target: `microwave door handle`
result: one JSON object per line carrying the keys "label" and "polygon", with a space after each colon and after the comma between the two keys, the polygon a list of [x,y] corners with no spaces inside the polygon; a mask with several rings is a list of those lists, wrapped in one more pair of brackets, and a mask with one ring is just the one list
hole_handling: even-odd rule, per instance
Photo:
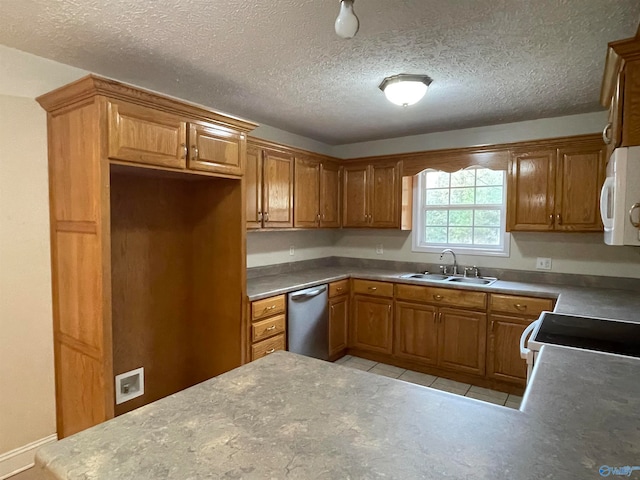
{"label": "microwave door handle", "polygon": [[613,201],[613,196],[611,195],[611,191],[613,187],[615,182],[614,177],[607,177],[604,183],[601,191],[600,200],[600,211],[602,220],[604,227],[608,229],[612,228],[613,219],[612,216],[609,216],[609,212],[612,211],[612,205],[609,203]]}
{"label": "microwave door handle", "polygon": [[520,354],[521,358],[526,360],[529,356],[531,352],[529,348],[525,347],[525,343],[528,337],[536,326],[542,321],[538,319],[527,326],[523,332],[520,338]]}

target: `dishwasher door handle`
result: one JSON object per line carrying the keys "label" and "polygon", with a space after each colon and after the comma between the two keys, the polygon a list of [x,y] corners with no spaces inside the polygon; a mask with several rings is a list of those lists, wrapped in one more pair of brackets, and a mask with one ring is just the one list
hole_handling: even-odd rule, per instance
{"label": "dishwasher door handle", "polygon": [[326,291],[327,287],[323,286],[316,289],[302,293],[293,294],[290,298],[293,300],[298,300],[304,298],[309,298],[314,297]]}

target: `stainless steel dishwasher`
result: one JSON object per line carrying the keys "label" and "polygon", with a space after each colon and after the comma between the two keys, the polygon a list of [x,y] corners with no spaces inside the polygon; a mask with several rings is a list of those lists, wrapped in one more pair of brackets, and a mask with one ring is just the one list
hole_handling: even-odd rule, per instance
{"label": "stainless steel dishwasher", "polygon": [[328,324],[329,318],[327,285],[321,285],[290,293],[288,297],[288,351],[325,360],[329,358],[328,343]]}

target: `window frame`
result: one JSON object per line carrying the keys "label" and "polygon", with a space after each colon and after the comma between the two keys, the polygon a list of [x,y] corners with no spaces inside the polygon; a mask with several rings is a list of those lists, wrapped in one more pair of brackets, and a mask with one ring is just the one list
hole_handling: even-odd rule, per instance
{"label": "window frame", "polygon": [[[447,248],[453,249],[458,254],[497,257],[510,257],[510,243],[511,235],[506,229],[507,191],[508,187],[506,170],[490,170],[503,172],[503,202],[499,207],[500,213],[501,245],[495,248],[484,246],[476,246],[465,244],[446,243],[438,244],[429,244],[424,240],[425,232],[426,211],[428,207],[434,207],[426,205],[426,173],[430,171],[440,171],[436,169],[426,169],[415,175],[413,193],[413,213],[412,252],[431,253],[438,253]],[[495,210],[498,205],[485,205],[465,204],[464,205],[435,208],[439,210],[466,210],[470,209],[477,210]],[[459,170],[478,169],[487,169],[478,165]],[[445,172],[450,174],[456,172]]]}

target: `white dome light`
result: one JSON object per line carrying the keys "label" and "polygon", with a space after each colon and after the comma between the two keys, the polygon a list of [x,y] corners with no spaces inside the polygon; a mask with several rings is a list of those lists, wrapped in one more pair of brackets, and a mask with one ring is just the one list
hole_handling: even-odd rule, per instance
{"label": "white dome light", "polygon": [[416,103],[423,98],[432,80],[427,76],[421,75],[400,74],[385,78],[379,87],[384,93],[387,99],[393,103],[405,107]]}
{"label": "white dome light", "polygon": [[354,0],[341,0],[340,5],[340,11],[335,23],[335,28],[336,34],[342,38],[347,39],[353,38],[356,34],[359,28],[359,21],[353,10],[353,6]]}

